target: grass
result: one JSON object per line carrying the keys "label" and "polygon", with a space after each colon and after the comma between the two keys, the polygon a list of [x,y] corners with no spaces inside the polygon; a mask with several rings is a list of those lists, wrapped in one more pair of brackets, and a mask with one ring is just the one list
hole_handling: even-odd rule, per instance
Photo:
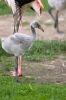
{"label": "grass", "polygon": [[24,26],[28,25],[30,24],[26,21],[21,24]]}
{"label": "grass", "polygon": [[35,84],[37,83],[32,84],[28,83],[26,85],[23,81],[21,84],[18,84],[14,82],[12,77],[5,76],[1,76],[3,77],[0,77],[0,100],[36,100],[34,99],[39,100],[66,100],[66,85],[62,85],[48,84]]}
{"label": "grass", "polygon": [[52,26],[54,24],[52,23],[45,23],[46,26]]}
{"label": "grass", "polygon": [[[11,7],[8,7],[6,3],[3,1],[1,2],[0,3],[0,15],[11,14],[12,14],[12,12],[10,8]],[[42,10],[46,10],[50,7],[49,6],[47,2],[47,0],[42,0],[43,6],[44,4],[44,9]],[[26,11],[32,13],[33,11],[29,9]]]}
{"label": "grass", "polygon": [[48,0],[41,0],[44,6],[44,9],[42,10],[48,10],[50,6],[49,5],[47,1]]}
{"label": "grass", "polygon": [[4,1],[3,1],[1,2],[0,3],[0,15],[11,14],[12,14],[12,12],[9,6],[8,7]]}
{"label": "grass", "polygon": [[45,58],[50,59],[56,58],[59,54],[65,54],[66,52],[66,41],[57,41],[53,40],[51,41],[47,41],[39,40],[41,41],[38,40],[36,41],[35,41],[32,47],[29,51],[27,51],[23,57],[24,59],[32,61],[40,61]]}

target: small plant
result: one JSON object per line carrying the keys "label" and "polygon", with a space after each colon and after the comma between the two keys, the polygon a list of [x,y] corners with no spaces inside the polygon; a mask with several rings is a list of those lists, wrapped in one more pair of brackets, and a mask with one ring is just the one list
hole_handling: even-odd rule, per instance
{"label": "small plant", "polygon": [[54,24],[52,23],[45,23],[46,26],[52,26]]}
{"label": "small plant", "polygon": [[25,21],[25,22],[22,23],[23,26],[29,25],[29,23]]}

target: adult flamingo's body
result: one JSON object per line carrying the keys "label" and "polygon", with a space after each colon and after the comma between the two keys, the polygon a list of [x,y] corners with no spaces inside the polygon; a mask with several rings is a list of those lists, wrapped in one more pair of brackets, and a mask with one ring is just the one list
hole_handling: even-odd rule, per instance
{"label": "adult flamingo's body", "polygon": [[[41,4],[41,0],[5,0],[5,2],[9,5],[12,10],[14,19],[14,34],[16,31],[17,33],[19,29],[21,34],[22,32],[23,34],[22,23],[22,19],[21,21],[22,17],[22,13],[25,9],[30,8],[37,12],[40,17],[41,13],[41,7],[43,7],[42,2]],[[18,76],[22,75],[21,64],[21,55],[18,59]],[[11,71],[13,76],[15,76],[15,72]],[[0,0],[1,1],[3,0]]]}

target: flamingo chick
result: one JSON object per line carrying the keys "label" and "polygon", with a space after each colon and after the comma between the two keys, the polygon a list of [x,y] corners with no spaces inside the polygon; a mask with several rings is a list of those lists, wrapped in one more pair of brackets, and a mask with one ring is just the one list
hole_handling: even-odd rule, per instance
{"label": "flamingo chick", "polygon": [[32,45],[36,38],[36,33],[35,28],[39,28],[40,29],[44,32],[43,28],[42,27],[39,23],[39,22],[35,20],[31,22],[30,25],[32,33],[30,36],[25,34],[17,33],[16,33],[12,35],[11,35],[2,42],[2,47],[7,53],[14,54],[16,58],[15,63],[15,68],[16,76],[15,77],[17,83],[18,81],[17,75],[18,67],[18,58],[19,56],[24,54]]}
{"label": "flamingo chick", "polygon": [[[51,7],[48,11],[52,18],[53,18],[54,22],[54,28],[57,28],[57,32],[60,33],[64,33],[60,31],[58,25],[58,15],[59,11],[65,8],[66,4],[66,0],[48,0],[48,2]],[[51,9],[56,9],[57,13],[56,12],[56,16],[55,19],[51,12],[53,10]]]}

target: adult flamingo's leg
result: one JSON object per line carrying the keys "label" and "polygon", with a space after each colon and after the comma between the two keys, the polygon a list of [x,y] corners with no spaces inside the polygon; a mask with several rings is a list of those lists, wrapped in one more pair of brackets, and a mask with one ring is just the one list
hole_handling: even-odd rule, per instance
{"label": "adult flamingo's leg", "polygon": [[[17,6],[17,11],[15,12],[17,12],[14,16],[14,33],[17,32],[18,32],[18,29],[20,33],[23,33],[22,25],[22,21],[21,18],[22,20],[21,11]],[[17,74],[18,76],[22,76],[23,75],[21,66],[22,64],[22,56],[19,56],[18,59],[18,69]],[[15,71],[11,71],[12,76],[15,76],[16,75]],[[17,23],[16,21],[17,19]]]}
{"label": "adult flamingo's leg", "polygon": [[[23,75],[22,70],[22,65],[21,67],[22,63],[22,56],[19,56],[18,59],[18,69],[17,74],[18,76],[22,76]],[[16,76],[16,72],[14,71],[10,71],[12,76]]]}
{"label": "adult flamingo's leg", "polygon": [[19,31],[21,33],[23,33],[22,21],[23,20],[20,20]]}
{"label": "adult flamingo's leg", "polygon": [[[17,74],[18,76],[22,76],[23,75],[22,70],[22,56],[19,56],[18,59],[18,69]],[[20,21],[19,29],[20,33],[23,33],[22,25],[22,21]],[[10,71],[13,77],[14,76],[16,75],[15,71]]]}
{"label": "adult flamingo's leg", "polygon": [[[22,70],[22,56],[19,56],[18,59],[18,76],[22,76],[23,75]],[[21,33],[23,33],[22,22],[20,19],[19,31]]]}
{"label": "adult flamingo's leg", "polygon": [[22,56],[19,56],[18,59],[18,76],[22,76],[23,75],[22,70]]}

